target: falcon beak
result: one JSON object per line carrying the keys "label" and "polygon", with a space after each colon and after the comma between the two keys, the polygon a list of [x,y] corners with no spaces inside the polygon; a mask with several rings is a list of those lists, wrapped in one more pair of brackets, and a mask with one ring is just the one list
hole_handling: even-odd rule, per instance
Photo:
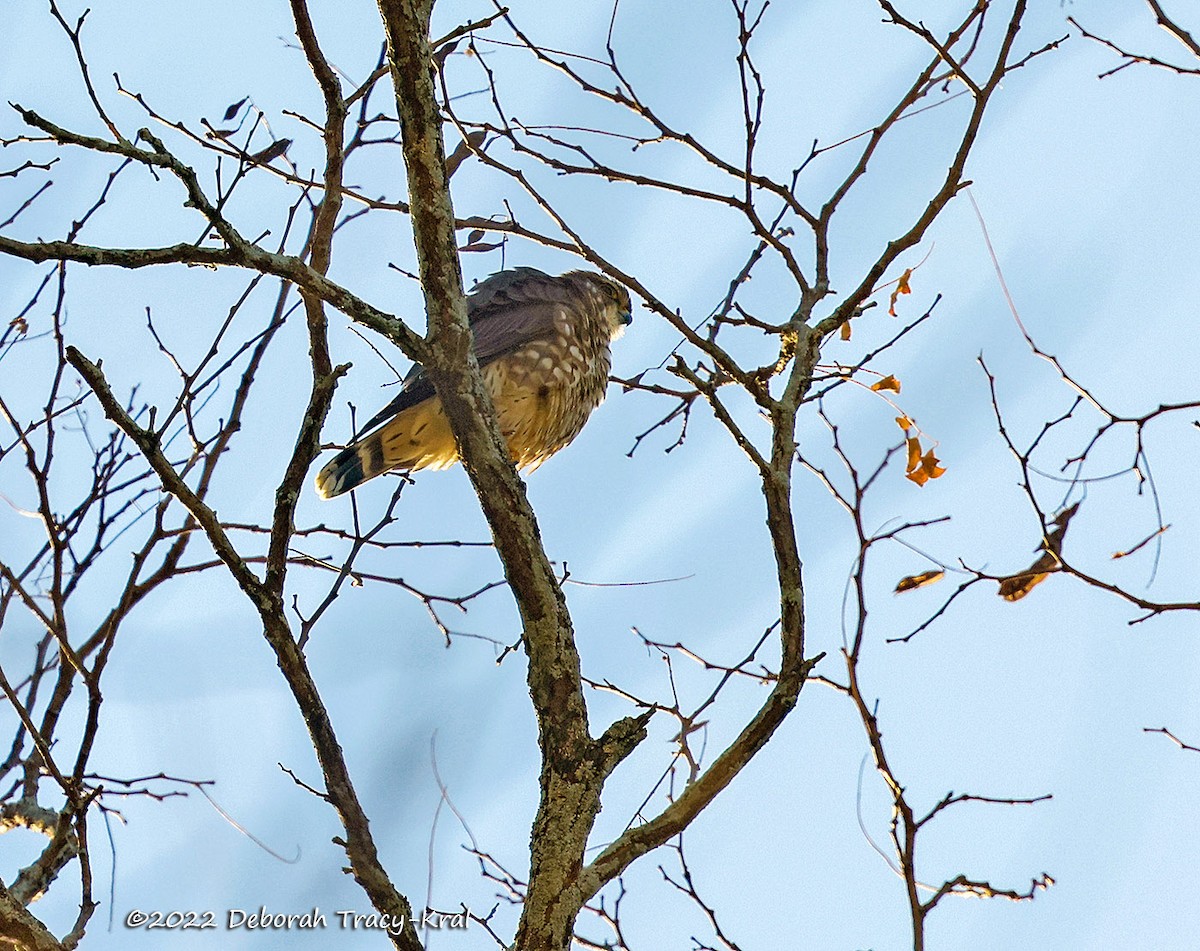
{"label": "falcon beak", "polygon": [[622,337],[627,326],[631,324],[632,320],[632,315],[629,309],[616,310],[616,318],[615,322],[610,324],[610,338],[613,342]]}

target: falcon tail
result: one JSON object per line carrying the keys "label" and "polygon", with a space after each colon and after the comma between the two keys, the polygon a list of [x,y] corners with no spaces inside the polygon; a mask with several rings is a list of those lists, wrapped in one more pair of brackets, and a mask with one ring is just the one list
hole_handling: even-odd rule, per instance
{"label": "falcon tail", "polygon": [[[321,469],[316,478],[317,492],[322,499],[330,499],[356,487],[368,479],[384,470],[368,471],[361,452],[363,444],[354,444],[338,453],[332,460]],[[367,464],[370,461],[368,452]]]}
{"label": "falcon tail", "polygon": [[449,425],[438,401],[432,398],[403,411],[379,429],[341,451],[321,469],[316,478],[316,487],[320,498],[329,499],[338,496],[387,471],[448,468],[458,460],[457,450]]}

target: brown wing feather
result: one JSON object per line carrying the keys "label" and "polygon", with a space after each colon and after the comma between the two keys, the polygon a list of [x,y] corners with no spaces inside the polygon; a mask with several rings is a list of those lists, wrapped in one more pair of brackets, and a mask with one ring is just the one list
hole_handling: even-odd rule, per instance
{"label": "brown wing feather", "polygon": [[[570,294],[560,281],[535,268],[522,267],[499,272],[479,283],[467,297],[468,321],[473,333],[475,357],[481,367],[521,347],[531,340],[546,336],[554,331],[554,317],[561,306],[570,305]],[[415,364],[403,380],[401,392],[362,427],[360,432],[368,432],[409,407],[414,406],[434,395],[434,389],[421,364]]]}

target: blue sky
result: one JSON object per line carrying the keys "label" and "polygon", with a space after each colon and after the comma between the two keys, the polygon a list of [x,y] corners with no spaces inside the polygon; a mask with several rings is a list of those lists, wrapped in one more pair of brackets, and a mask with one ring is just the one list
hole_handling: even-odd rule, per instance
{"label": "blue sky", "polygon": [[[962,873],[1019,889],[1045,870],[1058,882],[1029,905],[947,899],[929,919],[930,948],[1190,948],[1200,924],[1192,894],[1200,835],[1193,793],[1200,759],[1141,729],[1163,726],[1198,741],[1196,623],[1186,614],[1131,627],[1125,604],[1059,577],[1010,605],[980,584],[909,645],[884,644],[926,618],[956,582],[892,599],[894,581],[929,564],[896,546],[874,554],[872,622],[860,676],[878,706],[890,757],[918,808],[950,791],[1054,800],[1027,808],[960,806],[929,828],[919,871],[926,882]],[[1078,36],[1008,78],[986,120],[968,175],[1024,325],[1115,410],[1135,414],[1194,396],[1197,94],[1190,80],[1138,67],[1098,82],[1115,57]],[[128,910],[370,910],[341,865],[335,817],[278,769],[319,779],[303,728],[244,599],[214,572],[161,590],[134,614],[114,653],[95,769],[114,776],[164,772],[217,781],[213,797],[239,822],[294,863],[279,862],[232,828],[202,799],[129,802],[113,834],[117,858],[114,931],[99,912],[84,947],[330,947],[329,934],[214,932],[164,938],[120,927]],[[755,475],[706,410],[696,409],[684,445],[667,456],[671,430],[625,453],[664,409],[655,400],[613,390],[576,443],[529,479],[549,554],[585,582],[683,581],[640,587],[568,587],[586,673],[645,696],[668,697],[662,662],[647,654],[629,628],[725,661],[739,658],[778,612]],[[388,588],[349,589],[318,630],[309,651],[390,873],[416,905],[424,905],[437,791],[429,759],[435,736],[439,771],[479,844],[521,873],[537,787],[533,721],[519,655],[496,667],[490,645],[464,636],[447,649],[417,601]],[[848,701],[813,683],[771,745],[693,826],[686,849],[703,894],[741,948],[900,949],[910,945],[903,888],[858,829],[885,843],[890,801],[871,769],[859,779],[866,740]],[[935,316],[877,365],[904,381],[900,404],[938,444],[948,475],[920,490],[892,472],[868,502],[868,526],[952,514],[953,522],[910,539],[938,558],[1004,573],[1027,565],[1041,530],[1017,488],[1018,469],[997,435],[978,355],[996,372],[1007,424],[1025,442],[1073,396],[1023,343],[999,288],[972,206],[962,195],[901,265],[927,258],[898,310],[911,320],[942,294]],[[146,121],[110,84],[113,70],[165,113],[195,124],[249,93],[302,167],[319,161],[320,142],[282,109],[317,112],[317,89],[291,37],[287,6],[214,3],[205,6],[96,2],[84,35],[101,97],[127,132]],[[882,24],[873,3],[772,4],[754,51],[769,88],[761,167],[781,175],[801,161],[814,137],[829,143],[869,128],[926,52],[914,38]],[[651,191],[559,181],[546,185],[604,254],[697,321],[719,300],[752,242],[734,216]],[[145,306],[181,353],[199,353],[241,284],[239,276],[178,269],[130,274],[73,270],[69,337],[120,385],[168,401],[175,378],[144,332]],[[741,123],[726,4],[622,4],[617,49],[643,95],[681,127],[735,155]],[[905,122],[835,229],[834,281],[846,288],[940,177],[965,98]],[[266,369],[265,390],[231,456],[216,499],[224,518],[264,518],[305,395],[291,383],[306,357],[302,327],[289,325]],[[72,67],[69,46],[37,0],[10,0],[0,54],[2,96],[84,132],[99,133]],[[798,476],[796,498],[809,601],[809,653],[829,652],[819,672],[840,676],[844,585],[857,551],[846,518],[815,481]],[[1146,593],[1150,558],[1108,559],[1154,529],[1154,511],[1128,478],[1093,485],[1066,545],[1077,564]],[[1151,598],[1193,598],[1197,517],[1190,418],[1149,430],[1151,460],[1170,524]],[[332,274],[370,301],[420,322],[417,291],[386,264],[413,266],[404,220],[382,216],[348,226]],[[486,530],[462,470],[422,475],[404,494],[394,538],[485,538]],[[133,246],[192,235],[175,190],[130,173],[87,240]],[[624,911],[634,947],[689,948],[704,921],[660,880],[664,852],[631,869]],[[1021,46],[1029,49],[1068,32],[1067,14],[1131,47],[1170,51],[1145,8],[1083,1],[1034,5]],[[527,122],[594,121],[603,114],[510,50],[493,53],[511,108]],[[463,848],[465,831],[443,810],[433,837],[433,905],[486,911],[497,899]],[[551,46],[599,55],[610,11],[603,3],[512,4],[517,21]],[[434,591],[464,592],[500,575],[490,552],[422,549],[376,563]],[[328,55],[357,80],[373,67],[381,36],[371,3],[313,6]],[[664,722],[611,783],[595,842],[618,833],[671,757],[671,725]],[[71,156],[56,170],[53,193],[12,231],[17,237],[58,236],[108,171]],[[868,467],[897,436],[892,409],[863,391],[830,400],[858,463]],[[335,358],[356,364],[339,393],[366,412],[387,401],[390,370],[334,316]],[[613,353],[618,376],[659,364],[678,337],[636,308],[634,325]],[[469,166],[454,180],[457,211],[485,215],[527,205],[509,184]],[[508,595],[494,592],[451,621],[457,630],[511,642],[519,630]],[[750,683],[733,686],[707,732],[710,759],[762,698]],[[850,361],[899,327],[880,307],[858,320],[850,343],[831,342],[828,357]],[[366,190],[402,197],[398,148],[351,168]],[[266,182],[233,210],[242,225],[278,226],[283,189]],[[23,305],[40,273],[0,258],[6,314]],[[707,175],[677,151],[647,149],[627,160],[672,176]],[[560,272],[576,265],[563,254],[512,243],[504,262]],[[778,320],[795,304],[776,275],[755,283],[749,299]],[[33,545],[36,525],[1,507],[0,547]],[[0,460],[0,492],[25,506],[30,488],[14,458]],[[68,923],[73,915],[70,873],[41,905],[48,921]],[[806,175],[808,194],[822,196],[844,166],[837,151]],[[829,465],[827,431],[811,417],[800,428],[802,450]],[[32,840],[0,836],[3,875],[29,860]],[[5,626],[0,661],[16,663],[36,630]],[[303,501],[300,523],[346,517],[348,502]],[[438,30],[487,12],[485,4],[440,5]],[[486,948],[491,942],[480,930],[434,938],[432,948]],[[114,566],[74,622],[85,630],[122,567]],[[699,699],[712,680],[676,660],[680,689]],[[604,695],[590,697],[596,729],[628,708]],[[467,284],[501,266],[495,254],[464,257]],[[358,493],[363,511],[379,511],[390,485],[377,481]],[[45,351],[0,369],[36,381]],[[1055,448],[1069,455],[1097,425],[1084,419]],[[378,935],[338,933],[337,947],[384,947]],[[93,824],[99,878],[112,874],[103,832]],[[320,597],[322,578],[297,577],[302,603]],[[938,25],[946,3],[901,7]],[[1128,464],[1123,436],[1096,466]],[[325,439],[345,438],[349,414],[337,409]],[[265,316],[272,291],[261,290],[245,326]],[[14,115],[0,120],[0,137],[19,129]]]}

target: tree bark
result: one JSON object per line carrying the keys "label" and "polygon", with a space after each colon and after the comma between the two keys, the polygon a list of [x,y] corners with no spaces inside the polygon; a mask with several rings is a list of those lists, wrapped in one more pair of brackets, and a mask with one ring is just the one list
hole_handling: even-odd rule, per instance
{"label": "tree bark", "polygon": [[388,42],[388,57],[401,125],[414,238],[428,318],[428,372],[450,420],[463,463],[481,503],[521,616],[528,661],[528,683],[538,722],[541,757],[541,795],[532,833],[530,878],[515,947],[527,951],[566,951],[571,942],[575,919],[586,896],[579,883],[586,844],[598,812],[604,778],[644,734],[641,720],[622,721],[599,742],[590,736],[571,619],[563,594],[542,544],[539,528],[523,484],[513,467],[472,351],[455,236],[455,223],[446,174],[441,115],[435,93],[429,19],[433,4],[427,0],[378,0]]}

